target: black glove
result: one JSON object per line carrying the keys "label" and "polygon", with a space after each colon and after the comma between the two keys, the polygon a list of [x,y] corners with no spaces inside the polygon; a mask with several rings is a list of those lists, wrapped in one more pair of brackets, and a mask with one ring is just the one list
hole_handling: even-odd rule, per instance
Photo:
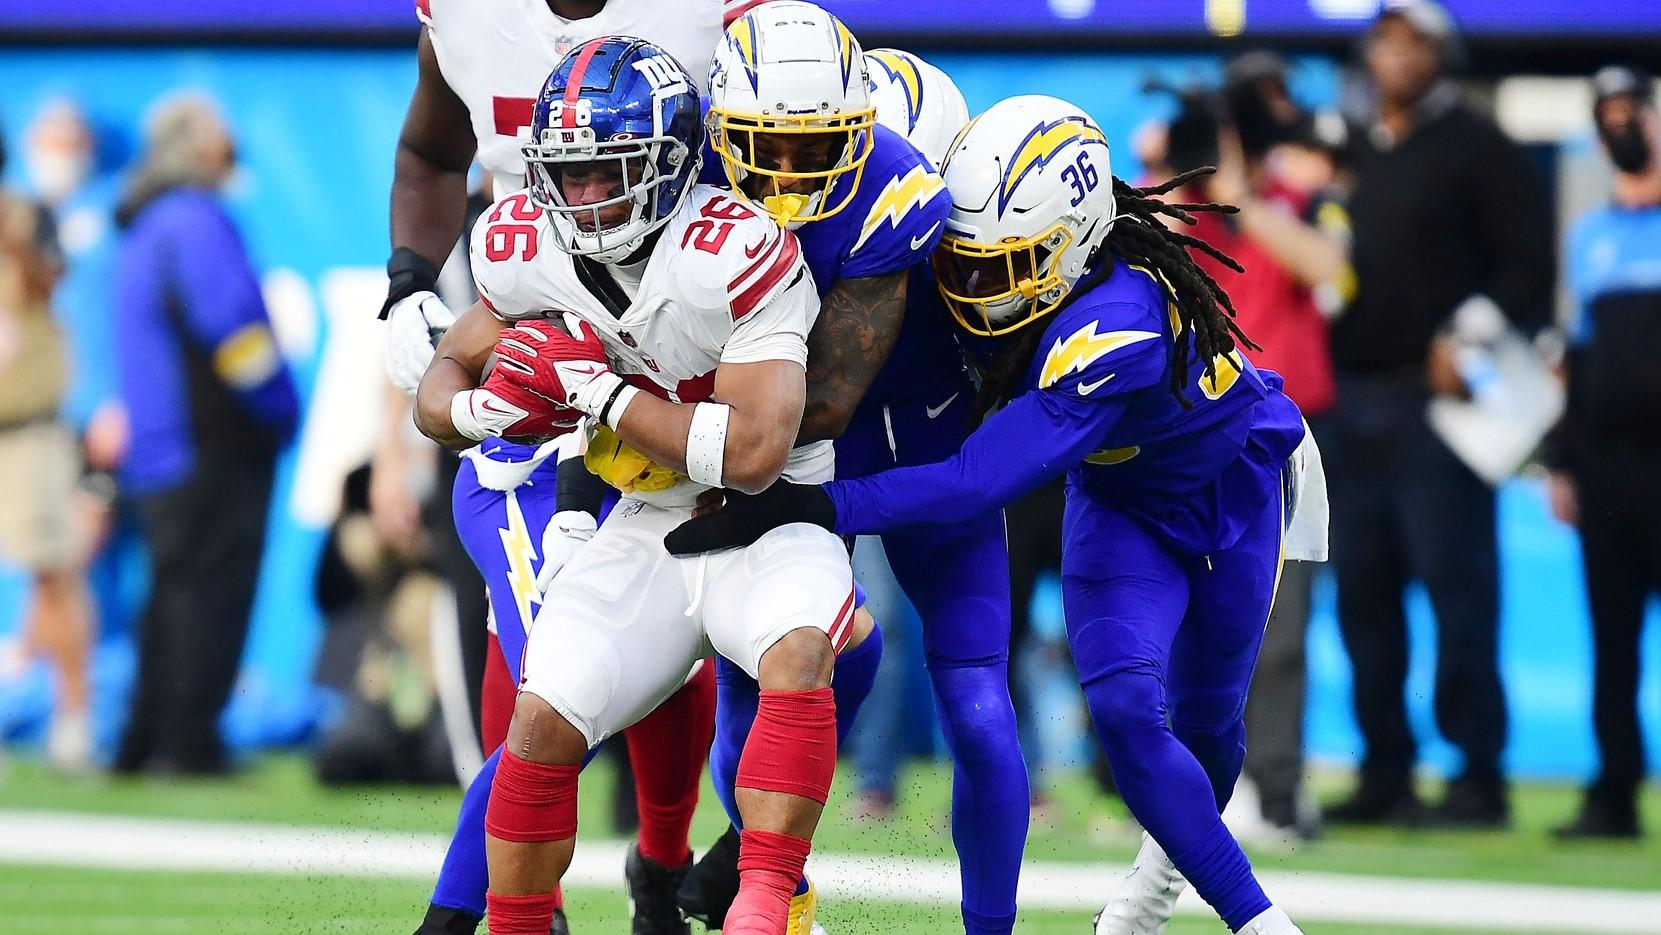
{"label": "black glove", "polygon": [[750,495],[732,491],[724,491],[724,505],[718,510],[687,520],[666,535],[665,546],[672,555],[687,556],[720,549],[749,546],[773,529],[794,523],[810,523],[834,532],[836,523],[834,503],[821,486],[796,484],[781,479],[759,494]]}
{"label": "black glove", "polygon": [[414,293],[425,291],[436,291],[438,269],[430,262],[408,247],[397,247],[387,262],[386,270],[389,278],[388,292],[378,317],[382,320],[386,319],[391,307]]}

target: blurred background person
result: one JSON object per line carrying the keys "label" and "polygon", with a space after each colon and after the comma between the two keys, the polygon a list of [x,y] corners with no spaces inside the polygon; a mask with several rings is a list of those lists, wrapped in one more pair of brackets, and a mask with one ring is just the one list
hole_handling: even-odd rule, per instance
{"label": "blurred background person", "polygon": [[1602,770],[1585,791],[1579,816],[1556,832],[1561,838],[1640,836],[1637,794],[1645,774],[1645,750],[1638,714],[1640,643],[1648,598],[1661,589],[1661,490],[1655,481],[1661,446],[1653,427],[1661,423],[1661,385],[1652,363],[1661,352],[1661,129],[1650,75],[1631,68],[1611,65],[1593,77],[1595,131],[1615,171],[1610,202],[1579,219],[1568,240],[1565,269],[1575,309],[1573,339],[1567,355],[1568,407],[1549,452],[1551,508],[1560,521],[1578,526],[1593,639],[1595,665],[1593,721]]}
{"label": "blurred background person", "polygon": [[1357,790],[1326,814],[1334,822],[1418,821],[1422,815],[1412,780],[1417,751],[1404,700],[1408,647],[1404,594],[1410,579],[1423,581],[1436,615],[1437,658],[1435,712],[1439,729],[1464,757],[1432,819],[1451,825],[1495,828],[1509,822],[1509,806],[1501,759],[1507,736],[1507,714],[1498,665],[1499,577],[1495,493],[1429,428],[1425,410],[1432,394],[1469,397],[1447,330],[1467,302],[1495,306],[1525,333],[1547,324],[1553,285],[1552,221],[1544,191],[1522,149],[1464,103],[1452,78],[1463,52],[1447,10],[1427,0],[1388,3],[1364,38],[1363,57],[1376,99],[1370,150],[1362,155],[1350,204],[1357,297],[1332,327],[1339,396],[1325,450],[1331,486],[1332,524],[1341,631],[1354,671],[1354,707],[1366,748]]}
{"label": "blurred background person", "polygon": [[151,561],[150,595],[140,632],[139,666],[129,726],[114,764],[119,772],[214,774],[229,768],[217,723],[238,671],[262,553],[277,454],[295,433],[299,413],[296,392],[271,330],[257,278],[235,225],[216,193],[235,166],[234,143],[218,110],[205,98],[179,95],[156,106],[148,123],[144,151],[117,216],[124,230],[114,279],[120,385],[131,419],[132,446],[119,474],[124,493],[134,499]]}
{"label": "blurred background person", "polygon": [[[1264,349],[1246,352],[1255,364],[1282,374],[1286,390],[1321,439],[1336,393],[1327,322],[1316,301],[1316,289],[1339,290],[1352,279],[1347,258],[1347,222],[1341,203],[1330,197],[1337,167],[1308,130],[1313,120],[1291,98],[1285,60],[1271,51],[1252,51],[1229,61],[1220,91],[1202,87],[1180,94],[1181,110],[1172,123],[1166,160],[1174,174],[1213,164],[1218,172],[1170,195],[1174,201],[1215,201],[1238,206],[1234,216],[1200,215],[1192,233],[1237,259],[1246,272],[1234,271],[1201,251],[1193,251],[1196,261],[1228,291],[1241,326]],[[1230,805],[1230,828],[1252,840],[1313,837],[1318,827],[1318,813],[1304,792],[1305,645],[1315,567],[1309,562],[1286,562],[1248,699],[1245,780]]]}
{"label": "blurred background person", "polygon": [[29,579],[21,647],[26,655],[49,657],[55,670],[55,695],[46,746],[49,763],[63,770],[82,770],[91,765],[92,744],[87,667],[92,611],[85,576],[83,549],[74,511],[74,492],[80,466],[73,435],[61,415],[69,378],[69,360],[64,335],[51,310],[51,296],[63,266],[51,212],[13,192],[0,188],[0,560],[24,571]]}

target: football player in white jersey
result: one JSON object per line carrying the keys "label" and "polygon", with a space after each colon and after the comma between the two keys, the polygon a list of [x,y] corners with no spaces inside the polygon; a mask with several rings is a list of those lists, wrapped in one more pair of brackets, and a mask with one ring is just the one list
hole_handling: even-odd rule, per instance
{"label": "football player in white jersey", "polygon": [[[434,344],[456,316],[435,293],[436,275],[464,227],[466,175],[475,156],[500,193],[524,188],[522,144],[527,138],[535,93],[563,55],[582,41],[617,33],[652,39],[689,66],[700,83],[722,30],[723,16],[742,13],[743,0],[423,0],[415,0],[421,28],[417,82],[398,143],[391,201],[392,256],[388,263],[389,289],[381,314],[388,319],[387,368],[394,384],[411,394],[432,357]],[[461,540],[488,585],[493,631],[500,636],[500,665],[487,670],[483,720],[504,725],[518,666],[528,624],[540,598],[534,580],[555,570],[548,546],[562,544],[543,535],[554,509],[554,464],[540,465],[537,448],[494,441],[463,460],[456,478],[455,503]],[[636,935],[686,935],[673,901],[700,772],[677,763],[712,732],[711,677],[707,674],[628,738],[642,821],[639,843],[628,865]],[[484,910],[483,838],[477,824],[496,759],[486,760],[478,792],[468,798],[419,935],[464,935],[473,931]],[[409,400],[393,394],[388,425],[407,419]],[[515,496],[512,489],[534,479],[549,496]],[[567,537],[583,535],[584,512],[569,511]],[[646,734],[687,737],[678,749]],[[486,739],[487,755],[500,739],[500,734]],[[480,621],[464,618],[458,626],[476,628]],[[566,930],[562,911],[553,931]]]}
{"label": "football player in white jersey", "polygon": [[[835,466],[828,441],[795,446],[806,390],[807,335],[818,312],[817,292],[794,236],[727,192],[692,184],[699,161],[698,101],[692,80],[663,50],[641,40],[614,38],[583,43],[561,62],[536,101],[528,155],[531,189],[503,199],[474,234],[473,261],[482,299],[446,334],[417,394],[417,422],[430,437],[456,447],[491,436],[556,435],[577,413],[596,425],[589,463],[624,489],[624,498],[604,525],[553,580],[527,645],[521,691],[487,813],[491,930],[503,933],[541,933],[551,921],[555,888],[573,852],[579,764],[598,742],[640,719],[679,687],[707,642],[761,683],[761,700],[737,778],[743,831],[740,892],[726,918],[726,932],[785,935],[790,904],[835,767],[835,707],[829,686],[833,658],[853,633],[853,578],[841,540],[802,524],[748,548],[685,563],[668,558],[660,537],[691,512],[699,493],[717,487],[759,491],[779,477],[826,480]],[[492,352],[495,370],[479,383]]]}

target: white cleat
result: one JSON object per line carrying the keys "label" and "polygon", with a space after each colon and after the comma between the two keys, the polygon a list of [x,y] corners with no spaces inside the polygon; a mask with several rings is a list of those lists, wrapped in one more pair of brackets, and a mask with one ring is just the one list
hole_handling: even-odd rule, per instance
{"label": "white cleat", "polygon": [[1134,861],[1131,872],[1121,884],[1117,892],[1094,919],[1094,935],[1163,935],[1172,916],[1178,898],[1187,885],[1185,880],[1151,836],[1144,832],[1142,847]]}
{"label": "white cleat", "polygon": [[1286,913],[1277,907],[1272,906],[1247,923],[1240,931],[1239,935],[1304,935],[1301,931],[1289,918]]}

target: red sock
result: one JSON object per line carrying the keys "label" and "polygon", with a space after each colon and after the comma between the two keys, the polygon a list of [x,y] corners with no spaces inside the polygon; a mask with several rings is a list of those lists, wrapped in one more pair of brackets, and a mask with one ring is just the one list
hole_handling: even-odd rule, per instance
{"label": "red sock", "polygon": [[549,893],[515,896],[502,896],[487,890],[487,930],[490,935],[548,935],[555,910],[555,893]]}
{"label": "red sock", "polygon": [[515,842],[545,842],[565,840],[575,836],[578,825],[578,805],[577,800],[579,765],[555,765],[530,762],[505,750],[499,763],[486,808],[485,827],[488,834],[501,840]]}
{"label": "red sock", "polygon": [[742,752],[736,777],[736,787],[801,796],[822,804],[826,801],[834,773],[837,746],[834,690],[827,688],[807,691],[760,690],[757,714]]}
{"label": "red sock", "polygon": [[740,889],[728,912],[723,931],[728,935],[780,935],[786,930],[790,903],[798,884],[811,846],[809,841],[775,832],[744,830],[741,834],[741,846],[738,867],[740,874]]}
{"label": "red sock", "polygon": [[480,722],[481,746],[487,756],[505,741],[516,700],[517,688],[505,661],[495,634],[488,634],[487,656],[482,685],[480,704]]}
{"label": "red sock", "polygon": [[702,772],[713,738],[715,723],[715,685],[713,665],[707,659],[692,679],[650,714],[624,732],[636,785],[640,853],[663,866],[678,867],[690,860],[689,831],[697,803]]}

